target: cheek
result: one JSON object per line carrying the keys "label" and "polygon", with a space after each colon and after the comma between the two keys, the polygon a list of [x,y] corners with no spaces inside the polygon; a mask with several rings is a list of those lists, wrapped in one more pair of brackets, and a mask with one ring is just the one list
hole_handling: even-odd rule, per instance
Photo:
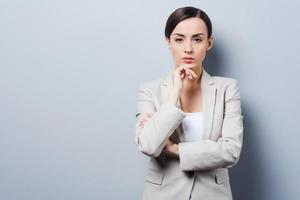
{"label": "cheek", "polygon": [[172,51],[173,56],[176,57],[180,57],[181,51],[181,49],[179,48],[173,48]]}
{"label": "cheek", "polygon": [[205,45],[201,46],[200,47],[195,49],[195,53],[198,58],[203,58],[205,55],[207,50]]}

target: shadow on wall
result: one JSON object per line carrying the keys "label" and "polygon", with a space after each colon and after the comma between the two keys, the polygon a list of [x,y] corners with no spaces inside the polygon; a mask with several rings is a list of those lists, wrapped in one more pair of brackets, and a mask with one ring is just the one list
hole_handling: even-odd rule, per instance
{"label": "shadow on wall", "polygon": [[[255,119],[255,108],[252,107],[252,105],[247,105],[246,100],[242,98],[242,110],[244,129],[243,146],[241,156],[238,164],[229,170],[230,174],[230,181],[232,188],[233,198],[239,200],[251,200],[255,199],[256,200],[263,199],[267,196],[264,193],[265,184],[264,181],[264,171],[263,166],[265,166],[261,149],[259,141],[259,132],[262,132],[259,130],[260,124]],[[226,76],[226,70],[227,66],[224,64],[225,60],[222,56],[222,52],[227,50],[223,48],[219,44],[214,46],[208,53],[205,60],[204,65],[205,70],[212,75],[221,76]]]}

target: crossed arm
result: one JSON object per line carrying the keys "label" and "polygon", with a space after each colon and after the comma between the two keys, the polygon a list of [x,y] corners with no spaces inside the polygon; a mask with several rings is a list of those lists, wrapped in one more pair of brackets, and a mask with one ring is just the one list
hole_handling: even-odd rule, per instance
{"label": "crossed arm", "polygon": [[[180,161],[180,166],[183,171],[198,170],[203,170],[224,167],[232,167],[238,162],[242,146],[243,132],[243,117],[241,114],[241,99],[238,87],[238,83],[235,79],[228,87],[225,94],[224,113],[223,122],[221,130],[221,136],[217,141],[209,140],[209,139],[196,142],[179,143],[177,147],[173,148],[175,155],[177,150]],[[137,95],[137,119],[135,135],[135,140],[140,151],[151,157],[158,157],[168,142],[170,136],[181,122],[185,115],[181,109],[167,102],[162,104],[157,110],[155,110],[152,96],[150,91],[146,87],[140,86]],[[152,113],[153,115],[144,122],[142,127],[140,124],[147,114]]]}
{"label": "crossed arm", "polygon": [[[175,157],[178,158],[179,156],[179,151],[178,144],[171,142],[170,139],[168,139],[165,146],[164,145],[163,151],[170,155]],[[144,124],[148,121],[149,121],[153,114],[154,113],[147,113],[146,115],[142,116],[141,120],[139,122],[139,126],[143,128],[144,128]]]}

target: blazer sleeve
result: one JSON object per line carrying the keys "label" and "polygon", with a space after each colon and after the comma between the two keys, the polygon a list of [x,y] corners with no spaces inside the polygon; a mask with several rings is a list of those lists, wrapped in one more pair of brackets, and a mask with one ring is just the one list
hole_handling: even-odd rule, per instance
{"label": "blazer sleeve", "polygon": [[223,120],[221,131],[221,136],[216,142],[212,140],[204,140],[195,142],[183,143],[179,143],[179,150],[180,168],[184,171],[199,170],[203,170],[219,168],[224,167],[231,168],[237,163],[239,159],[242,146],[243,134],[243,117],[241,113],[241,98],[238,86],[238,81],[234,78],[233,81],[226,90],[225,95],[225,100]]}
{"label": "blazer sleeve", "polygon": [[[138,89],[136,97],[137,99],[137,105],[135,135],[135,142],[139,150],[146,155],[153,157],[158,157],[161,153],[168,139],[172,134],[177,127],[181,122],[185,115],[181,109],[174,105],[168,102],[162,103],[158,109],[155,109],[154,100],[151,92],[149,88],[145,87],[145,84],[141,84]],[[152,117],[144,124],[144,127],[140,127],[139,123],[141,119],[146,113],[153,113]]]}

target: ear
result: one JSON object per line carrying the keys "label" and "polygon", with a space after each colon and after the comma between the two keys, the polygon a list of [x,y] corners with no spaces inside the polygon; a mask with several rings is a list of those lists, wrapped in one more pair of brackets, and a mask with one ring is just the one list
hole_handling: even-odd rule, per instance
{"label": "ear", "polygon": [[208,45],[207,50],[208,51],[212,48],[214,41],[213,37],[211,36],[208,41]]}
{"label": "ear", "polygon": [[166,39],[165,37],[166,43],[169,49],[171,49],[170,41],[171,40],[166,37]]}

